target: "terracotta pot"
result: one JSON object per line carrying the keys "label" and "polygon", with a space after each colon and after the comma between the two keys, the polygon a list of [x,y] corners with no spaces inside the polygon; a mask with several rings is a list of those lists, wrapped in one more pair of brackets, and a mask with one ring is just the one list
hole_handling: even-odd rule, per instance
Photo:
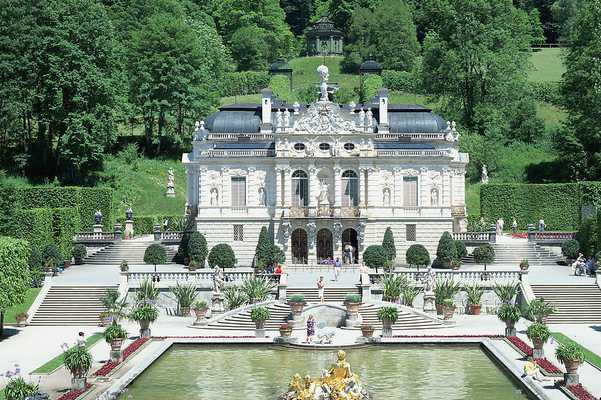
{"label": "terracotta pot", "polygon": [[436,310],[437,315],[442,315],[443,313],[443,305],[441,304],[435,304]]}
{"label": "terracotta pot", "polygon": [[291,311],[293,315],[301,315],[305,305],[305,302],[289,302],[290,308],[291,306]]}
{"label": "terracotta pot", "polygon": [[123,340],[124,339],[118,339],[111,341],[110,346],[111,346],[111,350],[116,351],[120,350],[122,346]]}
{"label": "terracotta pot", "polygon": [[385,337],[392,337],[392,321],[387,319],[383,319],[382,322],[383,327],[382,332],[382,336]]}
{"label": "terracotta pot", "polygon": [[255,325],[256,329],[260,330],[264,329],[265,324],[265,320],[257,320],[256,322],[255,320]]}
{"label": "terracotta pot", "polygon": [[532,338],[533,347],[536,349],[542,349],[544,345],[544,342],[539,338]]}
{"label": "terracotta pot", "polygon": [[579,360],[562,360],[568,374],[576,374],[581,363]]}
{"label": "terracotta pot", "polygon": [[469,304],[469,314],[472,315],[480,315],[481,313],[481,304]]}
{"label": "terracotta pot", "polygon": [[204,319],[208,310],[208,308],[204,308],[202,309],[193,309],[194,312],[197,319]]}
{"label": "terracotta pot", "polygon": [[451,307],[443,306],[443,318],[444,320],[448,320],[452,319],[453,316],[455,311],[455,306]]}
{"label": "terracotta pot", "polygon": [[181,307],[180,310],[181,316],[182,316],[186,317],[190,315],[190,307]]}
{"label": "terracotta pot", "polygon": [[285,337],[290,337],[292,333],[292,327],[284,328],[279,327],[280,336]]}
{"label": "terracotta pot", "polygon": [[374,330],[373,326],[369,325],[361,325],[362,336],[365,337],[372,337],[374,332]]}
{"label": "terracotta pot", "polygon": [[65,269],[70,267],[71,265],[71,260],[65,260],[63,264],[63,265]]}

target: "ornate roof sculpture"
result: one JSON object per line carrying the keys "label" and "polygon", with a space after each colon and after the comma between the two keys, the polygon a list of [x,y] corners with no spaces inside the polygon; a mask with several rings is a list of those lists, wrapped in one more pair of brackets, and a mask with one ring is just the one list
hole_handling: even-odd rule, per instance
{"label": "ornate roof sculpture", "polygon": [[343,36],[343,33],[339,30],[335,28],[334,23],[324,16],[325,17],[320,18],[317,22],[308,28],[306,32],[307,37],[323,35]]}

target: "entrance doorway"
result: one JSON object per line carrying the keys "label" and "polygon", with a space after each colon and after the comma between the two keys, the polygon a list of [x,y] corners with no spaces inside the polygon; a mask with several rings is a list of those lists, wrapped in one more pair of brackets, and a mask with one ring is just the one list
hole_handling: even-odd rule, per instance
{"label": "entrance doorway", "polygon": [[308,260],[307,234],[304,230],[299,228],[293,231],[291,236],[292,256],[292,264],[307,264]]}
{"label": "entrance doorway", "polygon": [[333,240],[332,233],[327,229],[320,229],[317,234],[317,259],[318,263],[329,258],[332,259],[333,257]]}
{"label": "entrance doorway", "polygon": [[[356,231],[352,228],[348,228],[342,232],[342,244],[343,254],[345,253],[345,249],[347,244],[353,247],[353,262],[357,264],[358,258],[358,236]],[[344,260],[348,263],[349,261],[345,254]]]}

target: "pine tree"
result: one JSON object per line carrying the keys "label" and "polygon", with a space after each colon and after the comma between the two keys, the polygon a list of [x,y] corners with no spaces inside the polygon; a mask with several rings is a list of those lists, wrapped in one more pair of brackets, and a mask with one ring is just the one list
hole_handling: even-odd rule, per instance
{"label": "pine tree", "polygon": [[265,268],[270,257],[269,257],[271,250],[272,244],[268,234],[268,231],[266,227],[262,227],[260,232],[258,241],[255,252],[255,267],[261,269]]}
{"label": "pine tree", "polygon": [[453,239],[451,235],[447,230],[442,235],[439,241],[436,254],[439,261],[443,263],[446,268],[450,267],[451,261],[457,258],[455,244]]}
{"label": "pine tree", "polygon": [[390,261],[394,261],[396,258],[396,250],[393,233],[390,227],[388,227],[385,232],[383,240],[382,245],[387,255],[387,259]]}

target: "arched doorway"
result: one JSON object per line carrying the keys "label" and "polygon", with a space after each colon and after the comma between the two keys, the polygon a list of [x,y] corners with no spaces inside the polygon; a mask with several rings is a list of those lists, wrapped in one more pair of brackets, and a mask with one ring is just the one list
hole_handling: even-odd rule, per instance
{"label": "arched doorway", "polygon": [[358,256],[358,236],[356,230],[352,228],[348,228],[343,231],[342,236],[342,243],[343,255],[345,250],[346,245],[349,244],[353,247],[353,262],[357,264]]}
{"label": "arched doorway", "polygon": [[333,240],[332,233],[327,229],[320,229],[317,234],[317,261],[320,262],[323,260],[330,258],[333,258]]}
{"label": "arched doorway", "polygon": [[308,260],[307,234],[304,230],[299,228],[293,231],[291,237],[292,263],[295,264],[307,264]]}

